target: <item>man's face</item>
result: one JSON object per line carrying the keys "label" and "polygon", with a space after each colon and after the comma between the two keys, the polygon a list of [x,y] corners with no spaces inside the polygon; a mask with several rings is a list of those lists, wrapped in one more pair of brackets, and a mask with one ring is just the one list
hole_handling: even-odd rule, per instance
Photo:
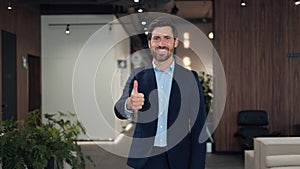
{"label": "man's face", "polygon": [[174,52],[174,48],[176,48],[178,44],[178,39],[174,39],[173,33],[172,32],[172,28],[169,26],[166,26],[162,27],[158,27],[153,30],[151,39],[149,40],[148,41],[148,45],[155,60],[159,62],[163,62],[167,60],[172,56]]}

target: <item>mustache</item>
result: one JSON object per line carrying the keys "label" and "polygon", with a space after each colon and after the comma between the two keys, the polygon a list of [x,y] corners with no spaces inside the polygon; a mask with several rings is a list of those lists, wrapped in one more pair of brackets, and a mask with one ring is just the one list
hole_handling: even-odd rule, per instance
{"label": "mustache", "polygon": [[165,49],[169,50],[169,48],[165,46],[160,46],[156,48],[159,49]]}

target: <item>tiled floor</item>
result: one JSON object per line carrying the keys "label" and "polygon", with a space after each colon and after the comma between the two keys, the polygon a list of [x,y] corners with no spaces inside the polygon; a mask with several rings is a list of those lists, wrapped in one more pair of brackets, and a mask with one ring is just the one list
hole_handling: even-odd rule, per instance
{"label": "tiled floor", "polygon": [[[117,144],[109,144],[102,142],[96,145],[94,141],[92,144],[83,144],[82,149],[86,155],[90,155],[94,162],[96,166],[95,168],[89,163],[86,169],[131,169],[126,164],[127,158],[115,154],[118,154],[117,152],[128,152],[131,143],[132,129],[124,133],[124,135]],[[244,169],[243,162],[243,154],[225,154],[207,153],[206,164],[206,169]],[[111,153],[113,151],[116,153]]]}
{"label": "tiled floor", "polygon": [[206,169],[244,169],[244,164],[243,155],[241,154],[213,154],[209,153],[208,155],[207,153],[206,164]]}
{"label": "tiled floor", "polygon": [[[93,144],[95,145],[82,145],[82,149],[86,154],[90,155],[97,167],[93,167],[93,166],[89,164],[86,169],[130,169],[126,164],[126,159],[127,158],[118,156],[106,151],[102,148],[100,146]],[[243,169],[243,156],[240,154],[223,154],[207,153],[206,164],[206,169]]]}

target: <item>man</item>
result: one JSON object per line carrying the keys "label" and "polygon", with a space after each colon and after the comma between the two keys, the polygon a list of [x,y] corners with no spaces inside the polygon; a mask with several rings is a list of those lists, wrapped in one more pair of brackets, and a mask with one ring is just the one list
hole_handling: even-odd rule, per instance
{"label": "man", "polygon": [[205,119],[205,108],[202,90],[197,73],[193,72],[182,67],[175,62],[174,50],[178,45],[177,30],[167,18],[158,17],[149,25],[147,41],[153,58],[152,63],[145,67],[133,70],[126,84],[122,95],[115,106],[115,113],[118,118],[123,119],[132,118],[136,123],[132,143],[127,164],[136,169],[205,169],[206,143],[199,143],[199,136],[204,125]]}

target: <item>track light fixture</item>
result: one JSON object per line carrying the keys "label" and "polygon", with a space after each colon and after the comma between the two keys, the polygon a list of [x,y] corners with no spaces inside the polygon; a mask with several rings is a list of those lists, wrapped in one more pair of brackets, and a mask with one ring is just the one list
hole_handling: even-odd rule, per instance
{"label": "track light fixture", "polygon": [[8,10],[12,10],[12,0],[8,0]]}
{"label": "track light fixture", "polygon": [[146,25],[148,23],[146,21],[142,21],[141,23],[142,25]]}
{"label": "track light fixture", "polygon": [[247,6],[246,5],[246,4],[245,0],[241,0],[240,6],[241,5],[243,7]]}
{"label": "track light fixture", "polygon": [[[109,31],[112,31],[113,30],[113,26],[116,25],[120,25],[120,23],[49,23],[48,26],[63,26],[61,27],[65,28],[65,34],[68,35],[72,32],[70,32],[70,28],[71,24],[73,26],[87,26],[108,25],[109,27],[108,26]],[[123,22],[122,24],[130,24],[132,23],[127,23]]]}
{"label": "track light fixture", "polygon": [[208,38],[212,40],[214,39],[214,34],[215,33],[211,32],[208,34]]}
{"label": "track light fixture", "polygon": [[171,15],[172,14],[176,15],[179,11],[178,7],[177,7],[175,3],[174,6],[171,11]]}
{"label": "track light fixture", "polygon": [[69,35],[70,33],[70,31],[69,26],[71,25],[67,24],[65,32],[66,35]]}
{"label": "track light fixture", "polygon": [[139,8],[138,7],[137,12],[140,13],[144,12],[143,8]]}
{"label": "track light fixture", "polygon": [[295,0],[294,4],[297,6],[298,5],[300,5],[300,0]]}

